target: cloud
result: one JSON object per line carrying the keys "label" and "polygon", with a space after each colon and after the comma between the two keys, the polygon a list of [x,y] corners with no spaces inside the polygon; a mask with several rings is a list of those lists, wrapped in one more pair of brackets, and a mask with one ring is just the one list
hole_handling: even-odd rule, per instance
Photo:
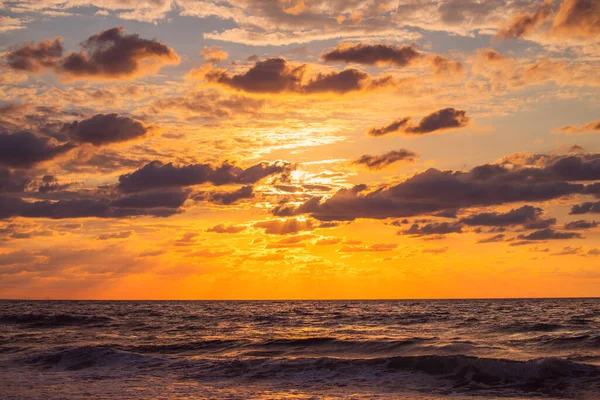
{"label": "cloud", "polygon": [[20,170],[13,170],[6,168],[0,167],[0,192],[5,194],[9,193],[13,193],[24,192],[32,184],[33,178],[26,171]]}
{"label": "cloud", "polygon": [[220,224],[215,226],[214,226],[206,230],[207,232],[218,233],[234,234],[239,233],[247,229],[247,227],[243,225],[230,225]]}
{"label": "cloud", "polygon": [[364,165],[368,168],[377,170],[382,169],[396,162],[401,161],[410,162],[414,162],[418,154],[412,151],[404,149],[395,150],[376,156],[364,155],[352,162],[355,164],[360,164]]}
{"label": "cloud", "polygon": [[552,0],[548,0],[543,2],[534,14],[523,14],[517,15],[504,27],[498,31],[497,36],[504,39],[511,38],[520,38],[527,35],[533,31],[535,27],[539,26],[542,23],[550,18],[552,13]]}
{"label": "cloud", "polygon": [[578,205],[573,205],[569,213],[571,215],[578,215],[590,213],[600,213],[600,201],[596,202],[585,202]]}
{"label": "cloud", "polygon": [[64,50],[61,37],[53,40],[47,40],[36,43],[28,43],[18,48],[9,51],[5,56],[5,61],[8,66],[14,70],[38,73],[48,68],[54,68],[58,65],[59,61],[63,54]]}
{"label": "cloud", "polygon": [[50,69],[63,76],[73,79],[118,79],[131,78],[155,72],[166,65],[179,63],[179,58],[175,51],[164,44],[155,40],[141,39],[138,34],[125,34],[122,26],[102,31],[90,37],[80,45],[85,49],[79,52],[72,52],[63,56],[64,49],[60,38],[40,42],[36,44],[30,43],[9,52],[5,57],[7,65],[13,69],[37,73]]}
{"label": "cloud", "polygon": [[377,243],[367,246],[353,246],[345,245],[339,249],[339,252],[346,253],[371,252],[382,252],[394,250],[398,247],[398,244]]}
{"label": "cloud", "polygon": [[59,183],[55,176],[51,175],[44,175],[42,179],[42,184],[38,188],[39,193],[47,193],[66,190],[75,184],[70,182],[68,183],[62,183],[64,184]]}
{"label": "cloud", "polygon": [[228,53],[222,50],[218,47],[210,46],[205,46],[203,50],[200,53],[204,58],[207,62],[213,62],[220,61],[224,60],[228,58]]}
{"label": "cloud", "polygon": [[410,226],[410,228],[406,230],[398,231],[398,234],[405,235],[421,236],[438,235],[442,235],[452,233],[462,233],[462,225],[459,223],[453,223],[444,222],[440,223],[432,223],[420,225],[416,223]]}
{"label": "cloud", "polygon": [[381,77],[373,80],[369,74],[355,69],[347,69],[340,72],[335,71],[324,73],[319,73],[307,79],[304,77],[307,67],[306,63],[294,66],[281,58],[270,58],[263,61],[258,61],[246,72],[232,75],[223,70],[213,69],[205,74],[205,78],[210,82],[221,84],[237,90],[253,93],[300,93],[304,94],[325,93],[333,93],[342,94],[354,91],[374,89],[385,86],[391,82],[391,77]]}
{"label": "cloud", "polygon": [[367,134],[371,136],[380,136],[391,133],[399,133],[407,135],[419,135],[466,127],[470,121],[470,118],[466,116],[466,111],[451,108],[447,108],[435,112],[424,117],[416,125],[411,123],[411,117],[402,118],[382,127],[369,129]]}
{"label": "cloud", "polygon": [[13,133],[0,133],[0,165],[16,168],[30,168],[39,163],[53,159],[62,154],[67,152],[76,146],[71,143],[60,143],[53,138],[41,136],[28,131],[18,131]]}
{"label": "cloud", "polygon": [[283,162],[277,162],[271,163],[263,162],[245,169],[236,166],[227,162],[220,165],[204,164],[193,164],[178,166],[171,163],[163,164],[158,161],[154,161],[133,172],[119,176],[118,188],[125,192],[129,192],[170,187],[183,187],[210,183],[214,185],[239,184],[247,184],[254,183],[268,176],[289,173],[293,168],[291,164]]}
{"label": "cloud", "polygon": [[121,116],[112,112],[112,114],[97,114],[90,118],[79,121],[76,121],[71,124],[66,124],[63,130],[69,134],[73,139],[83,143],[90,143],[96,146],[100,146],[108,144],[128,141],[140,138],[148,134],[154,127],[132,118]]}
{"label": "cloud", "polygon": [[119,232],[109,233],[102,234],[97,237],[97,240],[121,239],[125,239],[130,237],[133,233],[133,231],[129,230],[127,231],[123,231]]}
{"label": "cloud", "polygon": [[366,185],[358,185],[350,189],[341,189],[329,198],[314,197],[297,206],[281,205],[272,210],[275,215],[282,216],[309,214],[319,220],[353,220],[357,218],[401,218],[419,215],[430,215],[438,212],[480,206],[498,205],[516,202],[544,201],[582,193],[586,190],[586,186],[576,181],[600,180],[600,154],[585,154],[543,157],[539,155],[530,156],[536,159],[539,165],[533,166],[516,164],[522,156],[508,157],[513,161],[503,160],[495,164],[484,164],[467,171],[442,171],[431,168],[395,185],[384,186],[370,190]]}
{"label": "cloud", "polygon": [[281,220],[282,219],[276,219],[257,222],[252,226],[257,228],[264,229],[266,234],[272,234],[283,235],[301,232],[302,231],[309,231],[319,227],[311,220],[305,220],[293,218]]}
{"label": "cloud", "polygon": [[385,65],[392,64],[399,67],[404,67],[416,62],[424,56],[410,45],[399,46],[380,44],[354,43],[356,44],[342,44],[333,49],[326,52],[321,55],[322,59],[327,62],[337,62],[354,63],[372,65]]}
{"label": "cloud", "polygon": [[14,217],[62,219],[75,218],[122,218],[136,216],[143,216],[166,217],[180,212],[180,208],[188,197],[188,193],[183,191],[165,191],[158,193],[151,192],[113,198],[100,196],[93,198],[64,199],[56,201],[27,201],[17,197],[0,195],[0,220]]}
{"label": "cloud", "polygon": [[367,65],[393,65],[397,67],[404,67],[422,64],[426,62],[430,64],[436,74],[440,75],[445,74],[455,75],[462,72],[462,64],[458,62],[439,55],[427,55],[420,52],[411,45],[398,46],[383,44],[351,43],[339,45],[333,49],[325,52],[321,55],[322,60],[329,62],[336,62],[355,63]]}
{"label": "cloud", "polygon": [[555,34],[566,37],[583,38],[592,38],[597,37],[600,33],[600,3],[595,0],[565,0],[561,5],[553,22],[553,29]]}
{"label": "cloud", "polygon": [[252,198],[254,197],[253,187],[249,185],[240,188],[234,191],[228,192],[208,192],[199,194],[195,199],[203,199],[210,202],[218,204],[229,205],[234,203],[238,201],[238,200]]}
{"label": "cloud", "polygon": [[518,236],[517,239],[525,241],[533,241],[556,240],[568,239],[579,238],[583,238],[579,233],[571,232],[561,232],[548,228],[546,229],[538,230],[526,235],[524,234]]}
{"label": "cloud", "polygon": [[516,209],[512,209],[505,213],[491,212],[475,214],[461,219],[461,222],[470,226],[485,226],[504,227],[514,225],[519,225],[537,222],[543,213],[541,208],[526,205]]}
{"label": "cloud", "polygon": [[594,221],[578,220],[577,221],[573,221],[566,223],[565,222],[564,228],[568,230],[583,230],[590,229],[594,228],[598,226],[598,223]]}
{"label": "cloud", "polygon": [[402,132],[405,127],[407,127],[412,118],[409,117],[398,119],[389,124],[382,127],[378,127],[370,128],[367,133],[368,135],[377,137],[378,136],[382,136],[386,134],[393,133]]}
{"label": "cloud", "polygon": [[316,241],[315,244],[316,245],[320,246],[325,245],[332,245],[339,244],[342,240],[342,238],[334,237],[330,237],[326,238],[323,238]]}
{"label": "cloud", "polygon": [[574,134],[586,132],[600,132],[600,120],[595,121],[590,123],[578,126],[576,125],[569,125],[554,129],[553,132],[556,133],[563,133]]}
{"label": "cloud", "polygon": [[504,234],[498,234],[493,236],[478,240],[477,243],[479,244],[490,243],[501,242],[504,240],[505,236]]}
{"label": "cloud", "polygon": [[445,253],[450,248],[448,247],[442,247],[438,248],[426,248],[422,250],[422,253],[439,254]]}

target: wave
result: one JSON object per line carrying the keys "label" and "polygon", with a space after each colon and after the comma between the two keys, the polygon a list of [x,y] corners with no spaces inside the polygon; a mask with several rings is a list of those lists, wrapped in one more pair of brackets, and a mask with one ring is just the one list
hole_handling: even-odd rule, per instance
{"label": "wave", "polygon": [[51,327],[73,325],[93,325],[98,326],[106,324],[112,321],[110,317],[102,316],[74,315],[66,314],[0,314],[0,324],[24,324],[37,327]]}
{"label": "wave", "polygon": [[149,369],[162,373],[180,374],[185,379],[216,381],[230,380],[288,382],[307,386],[327,382],[327,384],[399,388],[429,391],[433,392],[440,391],[470,392],[482,390],[499,392],[533,392],[555,394],[571,393],[584,388],[589,391],[600,390],[600,367],[556,358],[545,358],[526,361],[475,357],[462,355],[431,355],[364,358],[305,357],[301,358],[275,357],[233,358],[229,357],[203,358],[177,358],[149,356],[103,346],[85,346],[57,349],[30,356],[22,360],[35,367],[57,371],[95,371],[102,368],[103,373]]}

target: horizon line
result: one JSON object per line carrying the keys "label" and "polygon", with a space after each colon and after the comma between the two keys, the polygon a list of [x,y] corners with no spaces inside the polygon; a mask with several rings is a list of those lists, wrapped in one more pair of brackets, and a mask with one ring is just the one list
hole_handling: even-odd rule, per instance
{"label": "horizon line", "polygon": [[329,299],[309,298],[303,299],[299,298],[295,299],[142,299],[88,299],[34,298],[0,298],[0,301],[83,301],[98,302],[102,301],[106,302],[117,301],[148,301],[157,302],[178,301],[215,302],[247,302],[251,301],[256,302],[292,302],[315,301],[449,301],[472,300],[567,300],[590,299],[600,299],[600,296],[578,296],[572,297],[567,296],[563,297],[484,297],[429,298],[333,298]]}

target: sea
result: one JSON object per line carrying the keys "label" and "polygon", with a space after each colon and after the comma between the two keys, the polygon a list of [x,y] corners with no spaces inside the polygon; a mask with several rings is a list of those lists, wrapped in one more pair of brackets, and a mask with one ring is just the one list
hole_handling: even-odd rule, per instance
{"label": "sea", "polygon": [[0,301],[0,399],[416,399],[420,400],[457,399],[600,399],[600,298],[580,299],[536,299],[347,301]]}

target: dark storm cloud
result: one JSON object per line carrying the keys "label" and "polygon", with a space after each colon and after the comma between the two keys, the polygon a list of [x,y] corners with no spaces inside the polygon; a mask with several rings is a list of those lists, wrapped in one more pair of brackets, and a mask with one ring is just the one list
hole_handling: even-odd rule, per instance
{"label": "dark storm cloud", "polygon": [[61,38],[57,38],[53,40],[47,40],[36,43],[28,43],[7,53],[5,57],[6,64],[13,69],[22,71],[35,72],[39,72],[47,68],[52,68],[56,66],[64,51]]}
{"label": "dark storm cloud", "polygon": [[50,160],[76,147],[70,143],[59,143],[55,139],[38,135],[28,131],[19,131],[12,133],[0,133],[0,165],[16,168],[29,168],[41,162]]}
{"label": "dark storm cloud", "polygon": [[571,208],[570,215],[579,215],[589,213],[600,213],[600,201],[596,202],[585,202],[581,204],[577,205],[575,205]]}
{"label": "dark storm cloud", "polygon": [[399,161],[414,162],[418,154],[409,150],[403,149],[391,151],[380,155],[373,156],[369,155],[364,155],[352,162],[355,164],[360,164],[364,165],[370,169],[381,169],[391,164]]}
{"label": "dark storm cloud", "polygon": [[497,242],[501,242],[504,240],[505,236],[504,234],[498,234],[487,238],[481,239],[477,241],[478,244],[493,243]]}
{"label": "dark storm cloud", "polygon": [[416,223],[412,225],[409,229],[400,231],[399,230],[398,234],[405,235],[424,236],[433,235],[442,235],[452,233],[462,233],[462,225],[458,223],[453,223],[444,222],[440,223],[430,223],[421,225]]}
{"label": "dark storm cloud", "polygon": [[522,241],[532,241],[555,240],[568,239],[579,238],[583,238],[579,233],[571,232],[561,232],[548,228],[546,229],[538,230],[526,235],[520,235],[516,238]]}
{"label": "dark storm cloud", "polygon": [[220,165],[204,164],[194,164],[178,166],[171,163],[163,164],[158,161],[154,161],[131,173],[119,176],[118,188],[125,192],[141,191],[158,188],[171,187],[182,187],[210,183],[214,185],[239,184],[249,184],[254,183],[268,176],[279,174],[288,174],[294,168],[291,164],[283,162],[268,163],[264,162],[245,169],[226,162]]}
{"label": "dark storm cloud", "polygon": [[545,1],[539,8],[537,11],[532,14],[528,14],[516,15],[508,25],[499,30],[497,36],[503,38],[520,38],[532,32],[534,28],[548,19],[552,13],[552,1]]}
{"label": "dark storm cloud", "polygon": [[338,62],[355,63],[371,65],[380,64],[393,64],[400,67],[407,66],[423,57],[414,47],[409,45],[399,46],[376,44],[356,43],[358,44],[343,44],[322,54],[321,58],[325,61],[330,62]]}
{"label": "dark storm cloud", "polygon": [[467,225],[474,226],[485,226],[504,227],[514,225],[526,224],[538,221],[543,212],[544,211],[540,208],[527,205],[516,209],[512,209],[505,213],[491,212],[475,214],[461,219],[461,222]]}
{"label": "dark storm cloud", "polygon": [[[359,185],[349,189],[341,189],[331,197],[323,200],[319,197],[314,197],[297,207],[282,204],[274,209],[274,215],[285,216],[308,214],[319,220],[353,220],[357,218],[369,218],[382,219],[390,217],[401,218],[419,215],[426,215],[446,210],[455,210],[468,207],[497,205],[516,202],[546,201],[584,192],[586,188],[584,184],[571,181],[600,180],[600,158],[590,154],[581,154],[574,156],[553,157],[542,167],[532,167],[520,165],[488,164],[478,166],[468,171],[442,171],[432,168],[417,174],[403,182],[392,186],[369,189],[366,185]],[[592,209],[591,205],[573,209],[588,212]],[[565,165],[575,165],[575,169],[566,169]],[[600,203],[597,207],[600,212]]]}
{"label": "dark storm cloud", "polygon": [[142,137],[152,130],[152,126],[147,126],[143,122],[113,113],[111,114],[97,114],[90,118],[74,122],[64,127],[63,130],[69,134],[75,140],[85,143],[90,143],[95,146],[99,146],[119,142],[123,142]]}
{"label": "dark storm cloud", "polygon": [[371,128],[366,134],[373,136],[381,136],[390,133],[401,133],[407,135],[420,135],[450,129],[466,127],[470,121],[470,118],[466,116],[466,111],[451,108],[447,108],[435,112],[424,117],[416,124],[411,124],[411,118],[409,117],[399,119],[385,126],[377,128]]}
{"label": "dark storm cloud", "polygon": [[565,222],[564,228],[568,230],[583,230],[590,229],[594,228],[598,226],[598,223],[596,221],[576,220],[578,221],[574,221],[566,223]]}
{"label": "dark storm cloud", "polygon": [[5,57],[7,65],[13,69],[34,72],[40,72],[45,69],[52,69],[59,74],[75,77],[87,77],[105,79],[117,79],[134,76],[153,71],[166,64],[175,64],[179,62],[179,57],[173,50],[164,44],[155,40],[142,39],[136,34],[125,34],[123,27],[102,31],[90,37],[80,44],[84,51],[70,53],[63,57],[63,46],[60,38],[40,42],[36,44],[28,44],[10,52]]}
{"label": "dark storm cloud", "polygon": [[303,79],[306,69],[306,65],[292,66],[285,60],[281,58],[270,58],[263,61],[257,61],[254,66],[244,73],[232,75],[223,70],[213,70],[206,73],[206,78],[211,82],[222,84],[241,91],[256,93],[303,93],[307,94],[320,93],[332,93],[343,94],[348,92],[385,86],[389,81],[389,77],[373,79],[367,73],[354,69],[349,69],[339,72],[320,73],[304,83]]}

